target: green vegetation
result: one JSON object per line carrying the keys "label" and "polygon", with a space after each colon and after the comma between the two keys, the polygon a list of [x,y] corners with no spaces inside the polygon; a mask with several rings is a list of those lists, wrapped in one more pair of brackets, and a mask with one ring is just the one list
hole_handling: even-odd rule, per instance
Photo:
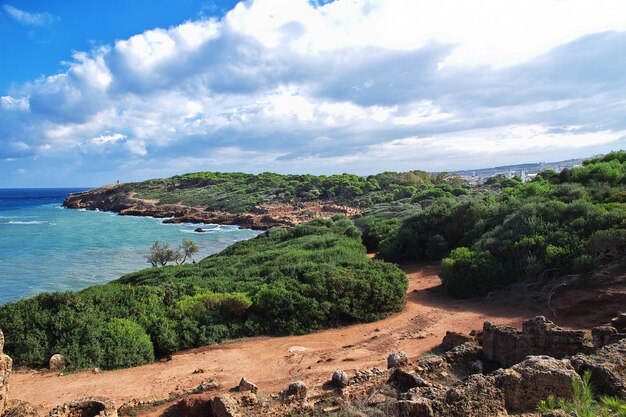
{"label": "green vegetation", "polygon": [[341,217],[321,219],[287,230],[275,229],[248,241],[237,243],[219,254],[208,257],[196,264],[176,265],[142,270],[105,285],[91,287],[80,292],[44,293],[32,298],[0,306],[0,325],[6,336],[6,350],[19,366],[44,366],[53,353],[63,354],[72,368],[100,367],[106,369],[139,365],[175,351],[219,342],[228,339],[265,334],[297,334],[333,326],[380,319],[402,308],[406,296],[407,284],[406,275],[392,264],[367,258],[358,231],[351,222]]}
{"label": "green vegetation", "polygon": [[158,241],[154,242],[146,259],[153,267],[164,266],[171,262],[178,264],[184,264],[187,259],[193,258],[194,255],[198,253],[199,247],[195,242],[188,238],[184,238],[179,246],[177,250],[173,249],[167,244],[163,244]]}
{"label": "green vegetation", "polygon": [[[418,201],[415,196],[407,203],[416,205],[412,215],[380,218],[374,207],[356,222],[364,232],[365,241],[371,249],[379,249],[382,258],[392,261],[410,260],[425,261],[441,261],[441,276],[444,287],[452,294],[462,296],[484,294],[494,289],[519,281],[573,273],[585,274],[595,270],[601,265],[624,256],[626,251],[626,152],[616,152],[585,161],[582,167],[565,170],[558,174],[553,171],[543,171],[531,182],[523,183],[517,178],[493,177],[483,185],[467,190],[448,190],[445,196],[435,191],[443,188],[432,187],[421,192],[435,196],[431,199]],[[410,207],[404,207],[402,213],[411,213]]]}
{"label": "green vegetation", "polygon": [[225,211],[235,213],[249,211],[258,204],[281,202],[302,202],[316,200],[331,201],[356,207],[369,207],[375,204],[394,201],[415,196],[425,189],[437,184],[446,185],[460,183],[460,178],[455,175],[442,174],[435,176],[422,171],[412,171],[403,173],[387,172],[366,177],[348,174],[325,176],[303,175],[283,175],[271,173],[256,174],[236,173],[201,172],[136,183],[124,184],[118,192],[136,192],[138,198],[157,199],[162,203],[180,203],[191,206],[200,206],[212,211]]}
{"label": "green vegetation", "polygon": [[576,417],[626,417],[626,401],[620,399],[616,397],[610,397],[604,396],[596,400],[590,381],[591,375],[591,371],[586,371],[581,380],[572,380],[572,386],[574,394],[572,400],[558,399],[551,395],[545,400],[540,401],[537,408],[540,413],[548,413],[557,409],[561,409],[570,415]]}

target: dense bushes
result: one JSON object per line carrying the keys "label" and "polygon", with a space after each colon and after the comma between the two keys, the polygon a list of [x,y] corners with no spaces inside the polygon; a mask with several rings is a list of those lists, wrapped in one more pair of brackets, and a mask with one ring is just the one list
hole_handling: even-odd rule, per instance
{"label": "dense bushes", "polygon": [[406,297],[407,281],[404,273],[391,264],[367,258],[358,231],[350,221],[339,217],[332,219],[321,219],[287,230],[272,230],[251,240],[237,243],[219,254],[208,257],[197,264],[151,268],[127,275],[114,282],[77,292],[42,294],[32,298],[0,306],[0,326],[7,337],[6,351],[14,358],[17,365],[43,366],[54,352],[63,354],[73,368],[91,367],[114,368],[142,364],[174,351],[218,342],[226,339],[264,334],[294,334],[361,321],[377,320],[399,310]]}
{"label": "dense bushes", "polygon": [[415,196],[434,185],[445,187],[436,191],[444,194],[454,189],[461,193],[459,186],[460,180],[457,175],[434,175],[421,171],[402,172],[387,172],[366,177],[349,174],[324,176],[304,175],[283,175],[271,173],[264,173],[257,175],[239,173],[198,172],[162,179],[126,184],[119,188],[120,193],[136,192],[139,198],[158,199],[162,203],[181,203],[192,206],[201,206],[213,211],[241,212],[248,211],[259,204],[279,202],[299,202],[317,200],[331,201],[350,205],[356,207],[369,207],[376,204],[395,201]]}
{"label": "dense bushes", "polygon": [[[527,183],[501,176],[494,177],[466,195],[436,197],[428,207],[405,219],[388,237],[379,236],[381,256],[388,260],[442,260],[441,273],[443,285],[453,294],[463,296],[481,294],[517,281],[570,273],[588,273],[602,264],[626,255],[626,152],[617,152],[586,161],[583,166],[561,172],[547,171],[539,174],[535,180]],[[366,218],[360,222],[367,224]]]}

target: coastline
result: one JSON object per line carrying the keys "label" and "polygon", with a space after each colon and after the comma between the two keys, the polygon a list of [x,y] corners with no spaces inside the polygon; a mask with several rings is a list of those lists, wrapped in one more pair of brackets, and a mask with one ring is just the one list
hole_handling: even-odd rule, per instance
{"label": "coastline", "polygon": [[163,223],[171,223],[178,224],[182,223],[228,225],[234,225],[243,229],[264,230],[276,227],[286,228],[318,218],[330,217],[339,214],[352,218],[360,214],[362,210],[352,207],[339,205],[329,201],[315,201],[296,203],[276,203],[257,206],[251,212],[233,213],[222,211],[208,211],[203,207],[193,207],[180,204],[161,204],[154,200],[139,199],[132,193],[124,193],[118,185],[109,185],[81,192],[69,194],[63,202],[63,207],[71,209],[82,209],[96,211],[114,212],[124,216],[130,216],[151,217],[163,219]]}

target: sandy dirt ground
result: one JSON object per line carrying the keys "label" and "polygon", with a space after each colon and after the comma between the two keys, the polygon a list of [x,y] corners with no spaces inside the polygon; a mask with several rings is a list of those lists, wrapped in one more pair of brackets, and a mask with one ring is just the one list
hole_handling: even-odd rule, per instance
{"label": "sandy dirt ground", "polygon": [[[195,388],[203,381],[214,378],[219,381],[223,390],[236,386],[243,375],[267,392],[278,392],[295,380],[302,380],[311,386],[321,385],[338,368],[350,373],[355,370],[376,367],[385,369],[387,354],[401,349],[413,358],[437,346],[447,330],[467,333],[473,329],[480,329],[485,320],[519,326],[523,320],[532,316],[537,312],[511,306],[485,304],[479,299],[461,300],[449,298],[436,288],[440,283],[435,266],[403,265],[409,279],[409,294],[404,310],[382,321],[322,331],[301,336],[255,338],[233,343],[205,347],[172,355],[172,360],[134,368],[95,374],[89,371],[62,376],[55,373],[32,371],[15,373],[10,379],[10,397],[33,402],[43,415],[55,406],[71,400],[94,395],[110,397],[119,406],[132,399],[144,400],[163,399],[177,389]],[[193,373],[200,368],[204,373]]]}

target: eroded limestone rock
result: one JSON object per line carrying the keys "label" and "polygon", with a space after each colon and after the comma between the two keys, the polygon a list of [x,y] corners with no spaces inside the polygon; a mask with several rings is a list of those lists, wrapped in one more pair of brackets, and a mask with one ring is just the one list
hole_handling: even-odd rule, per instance
{"label": "eroded limestone rock", "polygon": [[572,381],[581,379],[568,360],[561,360],[546,356],[531,356],[522,362],[508,369],[500,369],[493,374],[496,387],[504,392],[505,406],[509,412],[522,412],[535,410],[539,401],[546,399],[550,394],[558,398],[571,399],[573,395]]}
{"label": "eroded limestone rock", "polygon": [[9,376],[12,370],[12,359],[7,355],[3,354],[4,342],[4,335],[0,329],[0,415],[2,415],[7,408],[8,398],[8,384]]}
{"label": "eroded limestone rock", "polygon": [[36,407],[32,404],[28,402],[20,400],[11,400],[8,404],[4,414],[0,414],[3,417],[39,417]]}
{"label": "eroded limestone rock", "polygon": [[585,351],[584,338],[584,330],[568,330],[560,328],[543,316],[538,316],[523,322],[523,329],[520,331],[512,327],[496,325],[490,322],[484,322],[482,341],[483,352],[488,359],[496,362],[506,368],[520,362],[529,355],[547,355],[559,359]]}
{"label": "eroded limestone rock", "polygon": [[577,372],[581,374],[588,370],[591,371],[591,382],[598,392],[607,395],[618,396],[626,400],[626,340],[621,340],[616,343],[607,345],[597,351],[592,355],[581,354],[574,356],[571,360],[573,366]]}
{"label": "eroded limestone rock", "polygon": [[118,414],[113,401],[107,398],[99,397],[88,397],[66,403],[55,408],[49,413],[48,417],[117,417]]}

